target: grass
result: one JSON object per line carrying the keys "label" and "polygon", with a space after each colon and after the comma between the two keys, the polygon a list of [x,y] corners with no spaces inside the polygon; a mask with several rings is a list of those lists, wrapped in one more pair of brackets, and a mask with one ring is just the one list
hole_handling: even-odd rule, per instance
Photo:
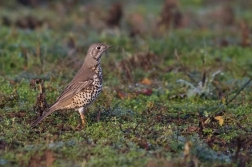
{"label": "grass", "polygon": [[[251,43],[245,43],[251,38],[240,24],[244,19],[246,26],[251,27],[252,23],[248,18],[252,15],[242,1],[234,1],[231,6],[234,12],[234,20],[232,24],[226,25],[221,22],[224,16],[220,14],[207,3],[197,0],[180,2],[179,9],[183,10],[182,15],[188,17],[185,24],[180,29],[171,24],[167,29],[156,27],[162,8],[162,3],[156,3],[146,0],[145,4],[133,2],[123,2],[124,14],[119,28],[110,28],[105,22],[111,2],[105,3],[101,7],[97,1],[90,6],[84,3],[56,2],[48,2],[45,6],[31,7],[20,6],[15,1],[10,1],[1,7],[0,14],[2,21],[0,31],[0,123],[0,166],[85,166],[240,166],[251,166],[251,125],[252,121],[251,112],[251,83],[242,90],[238,92],[251,77]],[[71,110],[60,112],[56,112],[49,116],[34,129],[29,126],[39,115],[36,105],[40,91],[29,86],[32,79],[39,78],[44,80],[45,96],[48,104],[52,104],[80,67],[89,45],[94,42],[102,42],[115,46],[103,55],[102,62],[104,85],[103,92],[89,108],[86,114],[87,126],[83,129],[80,125],[81,121],[78,113]],[[34,19],[43,22],[35,24],[35,28],[28,28],[30,23],[22,27],[16,22]],[[132,29],[141,27],[135,36],[129,36]],[[218,70],[222,71],[217,76],[211,77]],[[216,3],[217,8],[222,10],[222,4]],[[238,93],[234,100],[227,104],[226,103]],[[5,16],[10,23],[3,21]],[[210,26],[213,19],[217,22]]]}

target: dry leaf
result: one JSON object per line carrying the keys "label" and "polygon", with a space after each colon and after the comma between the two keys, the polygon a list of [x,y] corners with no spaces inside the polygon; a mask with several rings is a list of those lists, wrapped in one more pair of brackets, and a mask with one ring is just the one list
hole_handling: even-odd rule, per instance
{"label": "dry leaf", "polygon": [[140,82],[141,84],[150,85],[152,83],[151,80],[147,79],[149,78],[145,78]]}
{"label": "dry leaf", "polygon": [[187,159],[185,158],[189,157],[191,148],[192,148],[192,143],[193,142],[187,141],[184,146],[184,158]]}
{"label": "dry leaf", "polygon": [[222,126],[224,122],[223,116],[215,116],[214,119],[218,121],[220,126]]}
{"label": "dry leaf", "polygon": [[140,93],[144,95],[149,96],[153,93],[152,90],[153,89],[143,89],[143,91],[142,89]]}
{"label": "dry leaf", "polygon": [[45,154],[46,163],[46,167],[50,167],[54,165],[53,164],[55,160],[54,155],[53,157],[53,152],[50,150],[46,150],[44,154]]}
{"label": "dry leaf", "polygon": [[198,131],[198,127],[194,126],[189,126],[186,131],[187,132],[194,132]]}
{"label": "dry leaf", "polygon": [[123,92],[119,90],[117,92],[118,97],[122,99],[126,98],[126,94]]}

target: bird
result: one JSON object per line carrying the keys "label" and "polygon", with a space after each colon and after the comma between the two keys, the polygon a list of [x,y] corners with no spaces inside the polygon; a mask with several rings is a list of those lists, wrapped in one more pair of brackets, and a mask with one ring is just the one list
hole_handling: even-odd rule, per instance
{"label": "bird", "polygon": [[56,100],[49,108],[45,110],[41,117],[37,118],[31,125],[31,128],[35,126],[42,121],[42,120],[55,111],[61,110],[72,109],[78,109],[81,119],[82,123],[85,127],[86,122],[85,121],[84,111],[98,96],[101,92],[103,83],[102,70],[100,63],[100,61],[104,51],[112,47],[109,45],[99,43],[95,43],[90,45],[83,63],[80,69],[72,80],[65,88],[58,98]]}

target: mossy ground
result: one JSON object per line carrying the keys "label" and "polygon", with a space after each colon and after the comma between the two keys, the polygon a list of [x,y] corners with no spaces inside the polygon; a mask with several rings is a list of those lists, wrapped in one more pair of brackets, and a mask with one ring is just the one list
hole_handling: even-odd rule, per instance
{"label": "mossy ground", "polygon": [[[251,166],[252,140],[251,130],[252,118],[251,102],[252,98],[251,84],[247,85],[243,90],[239,91],[251,77],[252,66],[252,56],[251,34],[252,20],[251,3],[246,1],[232,1],[228,5],[224,3],[196,0],[185,1],[181,0],[178,7],[184,19],[178,29],[172,22],[168,28],[163,26],[157,27],[164,2],[145,0],[144,2],[126,1],[122,3],[123,15],[119,28],[112,28],[105,24],[106,17],[112,1],[100,1],[72,3],[68,1],[64,2],[59,1],[43,3],[35,7],[26,7],[19,5],[13,1],[2,3],[0,14],[2,21],[0,29],[0,145],[0,166],[150,166]],[[35,106],[39,91],[33,89],[30,85],[31,80],[37,78],[44,80],[46,100],[51,105],[80,67],[86,53],[88,46],[95,42],[101,42],[115,46],[103,55],[102,62],[104,85],[103,92],[98,98],[88,109],[86,116],[87,124],[85,128],[81,128],[79,113],[72,110],[60,112],[55,112],[33,129],[29,124],[39,116]],[[232,23],[226,23],[223,11],[227,5],[233,10]],[[211,77],[217,70],[222,70],[215,77]],[[35,19],[35,23],[27,23],[30,19]],[[192,83],[192,87],[188,86],[185,81]],[[230,101],[237,93],[238,95],[234,100]],[[182,83],[177,81],[183,79]],[[200,81],[203,86],[199,86]]]}

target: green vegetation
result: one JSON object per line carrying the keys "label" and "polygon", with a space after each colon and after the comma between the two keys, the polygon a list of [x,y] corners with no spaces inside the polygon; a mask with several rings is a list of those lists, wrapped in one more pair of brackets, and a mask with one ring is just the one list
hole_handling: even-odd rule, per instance
{"label": "green vegetation", "polygon": [[[93,1],[92,3],[71,1],[42,2],[31,6],[23,6],[12,0],[0,3],[0,142],[0,166],[84,166],[145,166],[149,167],[164,166],[221,166],[225,167],[234,166],[252,166],[252,115],[251,102],[252,98],[251,83],[241,90],[251,77],[252,65],[251,22],[252,14],[246,1],[233,0],[229,5],[215,1],[192,0],[188,1],[182,0],[167,11],[171,19],[160,16],[165,6],[163,2],[148,0],[143,2],[126,1],[121,4],[123,12],[119,26],[108,21],[113,15],[117,15],[121,8],[113,6],[113,1]],[[104,91],[88,109],[86,113],[87,126],[83,129],[78,112],[72,110],[56,112],[49,116],[36,127],[31,129],[30,124],[40,115],[39,104],[52,104],[80,67],[89,45],[95,42],[105,43],[114,46],[103,55],[102,62],[104,81]],[[44,87],[46,100],[40,96],[39,85]],[[41,79],[44,83],[39,82],[32,84],[35,79]],[[176,1],[166,0],[172,4]]]}

